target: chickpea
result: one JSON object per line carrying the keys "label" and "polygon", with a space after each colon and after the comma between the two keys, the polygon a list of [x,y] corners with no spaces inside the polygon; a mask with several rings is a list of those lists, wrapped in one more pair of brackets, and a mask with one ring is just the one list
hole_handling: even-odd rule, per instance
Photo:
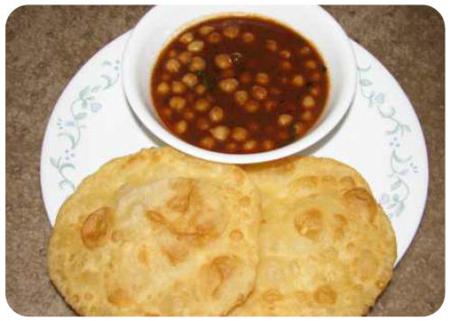
{"label": "chickpea", "polygon": [[191,73],[188,73],[183,76],[182,81],[184,84],[191,88],[195,86],[198,82],[198,78],[195,74]]}
{"label": "chickpea", "polygon": [[256,85],[251,88],[251,92],[253,97],[258,100],[263,100],[267,97],[268,93],[267,89],[261,86]]}
{"label": "chickpea", "polygon": [[196,86],[195,89],[195,90],[198,95],[203,95],[206,91],[206,87],[202,84],[200,84]]}
{"label": "chickpea", "polygon": [[315,81],[319,81],[321,77],[321,74],[318,72],[314,72],[312,76],[311,75],[311,80]]}
{"label": "chickpea", "polygon": [[215,145],[215,141],[212,137],[208,136],[206,136],[200,140],[200,145],[204,148],[208,149],[212,149]]}
{"label": "chickpea", "polygon": [[271,39],[267,40],[266,39],[265,45],[267,49],[273,52],[277,51],[278,49],[278,45],[276,41]]}
{"label": "chickpea", "polygon": [[280,64],[280,68],[285,71],[288,71],[292,69],[292,64],[288,61],[282,61]]}
{"label": "chickpea", "polygon": [[255,39],[255,37],[253,33],[249,32],[245,32],[244,34],[243,32],[242,39],[245,43],[249,43],[254,41]]}
{"label": "chickpea", "polygon": [[194,106],[195,110],[200,111],[198,112],[203,112],[207,111],[210,107],[210,103],[207,99],[201,98],[196,101]]}
{"label": "chickpea", "polygon": [[196,40],[189,43],[189,45],[187,47],[188,51],[193,52],[199,52],[203,50],[204,46],[204,42],[201,40]]}
{"label": "chickpea", "polygon": [[180,81],[173,81],[172,84],[172,92],[176,94],[181,94],[185,92],[186,91],[186,87],[185,84]]}
{"label": "chickpea", "polygon": [[234,97],[235,101],[240,105],[244,105],[247,101],[249,97],[247,91],[243,90],[239,90],[235,92]]}
{"label": "chickpea", "polygon": [[182,134],[186,132],[188,127],[188,125],[186,121],[184,120],[180,120],[182,121],[177,122],[175,126],[175,132],[178,134]]}
{"label": "chickpea", "polygon": [[264,102],[264,106],[265,110],[270,112],[274,111],[277,107],[278,103],[274,100],[269,99]]}
{"label": "chickpea", "polygon": [[303,76],[299,74],[297,74],[293,76],[291,80],[292,85],[293,85],[297,87],[301,87],[305,84],[305,80]]}
{"label": "chickpea", "polygon": [[269,83],[270,79],[267,73],[257,73],[255,77],[255,81],[259,84],[261,85],[265,85]]}
{"label": "chickpea", "polygon": [[306,131],[306,126],[301,122],[296,122],[293,127],[294,131],[297,136],[303,135]]}
{"label": "chickpea", "polygon": [[170,58],[174,58],[177,54],[176,50],[173,49],[169,51],[168,55]]}
{"label": "chickpea", "polygon": [[208,120],[207,119],[202,117],[198,119],[197,124],[198,129],[203,130],[203,131],[208,129],[210,128],[210,124]]}
{"label": "chickpea", "polygon": [[223,32],[224,36],[228,38],[233,39],[237,37],[239,33],[239,27],[235,26],[226,26],[223,30]]}
{"label": "chickpea", "polygon": [[274,149],[275,145],[275,144],[272,140],[268,139],[266,139],[262,142],[262,146],[264,150],[270,150]]}
{"label": "chickpea", "polygon": [[304,56],[308,55],[311,51],[311,49],[307,46],[303,46],[305,47],[300,48],[299,53],[300,55]]}
{"label": "chickpea", "polygon": [[181,63],[176,59],[172,58],[167,61],[165,66],[167,71],[168,71],[171,73],[176,73],[180,70],[181,66]]}
{"label": "chickpea", "polygon": [[231,135],[232,139],[238,142],[242,142],[247,139],[248,135],[248,131],[245,128],[241,127],[236,127],[232,129]]}
{"label": "chickpea", "polygon": [[288,114],[281,114],[278,118],[278,125],[282,127],[285,127],[290,125],[291,124],[293,120],[293,116],[292,116]]}
{"label": "chickpea", "polygon": [[252,81],[252,77],[250,73],[251,72],[244,72],[240,75],[240,79],[239,79],[241,83],[246,84],[250,83]]}
{"label": "chickpea", "polygon": [[259,104],[258,102],[253,100],[248,100],[244,107],[247,112],[252,113],[253,113],[259,110]]}
{"label": "chickpea", "polygon": [[307,109],[313,108],[315,105],[315,101],[313,97],[309,95],[308,95],[303,98],[302,103],[303,107]]}
{"label": "chickpea", "polygon": [[164,108],[162,111],[162,115],[167,118],[170,118],[173,114],[173,110],[172,110],[168,108]]}
{"label": "chickpea", "polygon": [[310,92],[313,96],[318,97],[320,92],[320,88],[316,86],[316,87],[311,88],[310,91]]}
{"label": "chickpea", "polygon": [[161,95],[167,95],[170,91],[170,86],[165,82],[161,82],[157,87],[157,93]]}
{"label": "chickpea", "polygon": [[213,31],[214,31],[214,27],[206,25],[201,27],[200,26],[199,33],[203,36],[205,36],[209,34]]}
{"label": "chickpea", "polygon": [[251,140],[246,141],[243,145],[243,149],[246,151],[250,151],[255,149],[257,145],[257,144],[256,140],[251,139]]}
{"label": "chickpea", "polygon": [[189,70],[193,72],[197,71],[201,71],[205,69],[206,65],[206,63],[204,59],[200,57],[196,56],[194,57],[193,57],[189,67]]}
{"label": "chickpea", "polygon": [[315,69],[317,67],[317,63],[313,60],[308,60],[307,62],[306,60],[305,66],[310,69]]}
{"label": "chickpea", "polygon": [[192,53],[191,53],[187,51],[183,51],[178,57],[178,60],[183,64],[187,64],[191,62],[192,58]]}
{"label": "chickpea", "polygon": [[180,36],[179,41],[184,44],[187,44],[193,41],[194,37],[193,33],[191,32],[188,32],[184,33],[184,34]]}
{"label": "chickpea", "polygon": [[178,111],[182,110],[185,106],[186,104],[186,100],[182,97],[178,96],[174,96],[170,99],[169,104],[169,106],[173,109]]}
{"label": "chickpea", "polygon": [[228,137],[230,133],[230,129],[228,127],[224,126],[218,126],[211,129],[210,128],[210,133],[211,133],[213,137],[220,141],[225,141]]}
{"label": "chickpea", "polygon": [[238,147],[236,143],[232,142],[225,144],[225,150],[228,152],[233,153],[237,150],[237,146]]}
{"label": "chickpea", "polygon": [[302,120],[307,122],[312,120],[313,116],[312,112],[310,111],[304,111],[306,112],[302,113],[301,118]]}
{"label": "chickpea", "polygon": [[215,44],[220,42],[222,38],[221,34],[217,32],[213,32],[208,35],[207,40],[210,43]]}
{"label": "chickpea", "polygon": [[194,119],[195,115],[193,111],[189,110],[188,110],[183,113],[183,118],[186,120],[190,121]]}
{"label": "chickpea", "polygon": [[285,59],[289,59],[291,56],[291,52],[287,50],[283,50],[279,52],[280,57],[281,57]]}
{"label": "chickpea", "polygon": [[210,111],[209,113],[209,117],[212,122],[220,122],[224,117],[224,112],[222,108],[218,106],[214,106]]}
{"label": "chickpea", "polygon": [[217,54],[214,59],[216,66],[220,68],[221,69],[227,69],[232,67],[232,61],[230,55],[226,54]]}
{"label": "chickpea", "polygon": [[227,93],[231,93],[235,91],[237,88],[239,84],[239,82],[234,78],[228,78],[219,81],[219,86],[221,90]]}
{"label": "chickpea", "polygon": [[230,54],[233,64],[238,65],[242,64],[244,57],[242,53],[238,51],[235,51]]}

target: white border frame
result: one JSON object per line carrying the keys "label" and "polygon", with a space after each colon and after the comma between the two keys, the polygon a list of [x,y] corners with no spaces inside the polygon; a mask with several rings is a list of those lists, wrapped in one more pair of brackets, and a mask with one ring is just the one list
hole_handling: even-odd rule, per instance
{"label": "white border frame", "polygon": [[[7,0],[0,3],[0,16],[2,19],[2,31],[0,34],[0,39],[1,47],[0,54],[3,58],[4,63],[6,63],[5,51],[6,47],[5,39],[6,23],[9,16],[14,10],[23,5],[56,5],[60,4],[83,5],[122,5],[131,4],[124,1],[107,1],[103,0],[79,1],[48,1],[50,0],[39,1]],[[5,236],[0,239],[1,246],[0,273],[3,277],[0,283],[0,292],[2,293],[0,303],[0,314],[4,320],[23,320],[25,317],[16,313],[8,304],[6,299],[5,274],[5,255],[6,249]],[[394,4],[405,5],[428,5],[433,7],[443,18],[445,22],[450,23],[450,3],[437,0],[419,1],[415,0],[406,2],[404,1],[393,1],[377,0],[376,5],[390,5]],[[3,146],[0,150],[0,158],[2,169],[0,176],[2,183],[0,186],[0,205],[3,210],[6,206],[5,199],[6,186],[5,185],[5,154],[6,150],[5,137],[6,122],[5,124],[5,113],[0,113],[1,139]],[[247,4],[270,5],[274,4],[281,5],[319,4],[315,1],[277,0],[246,0]],[[444,298],[443,306],[434,313],[426,318],[440,320],[450,314],[448,300]],[[0,84],[3,89],[0,94],[1,100],[6,107],[6,99],[5,68],[1,68],[0,73]],[[186,1],[178,0],[156,0],[153,4],[187,4]],[[346,5],[351,4],[360,5],[374,4],[374,2],[353,0],[344,2]],[[217,3],[232,5],[242,4],[242,0],[222,0]],[[449,37],[449,32],[445,32],[445,46],[446,58],[450,57],[448,47]],[[199,0],[190,0],[189,4],[211,4],[211,1]],[[449,147],[450,130],[446,128],[445,131],[446,140],[445,149]],[[324,4],[342,5],[344,3],[334,0],[319,3]],[[134,5],[147,5],[152,4],[142,0],[131,3]],[[5,224],[0,224],[0,234],[5,235]],[[450,192],[445,191],[445,200],[449,200]],[[446,245],[448,245],[448,226],[446,226]],[[445,88],[446,96],[450,91],[446,81]],[[449,246],[445,246],[446,257],[450,252]],[[445,175],[445,181],[447,182],[450,175],[447,171]],[[411,320],[415,317],[402,317],[402,320]],[[446,75],[450,67],[447,63],[445,67]],[[445,279],[446,287],[448,287],[450,283],[448,279]],[[51,320],[50,317],[40,317],[45,320]],[[324,318],[305,318],[306,319],[317,320]],[[446,119],[450,114],[450,112],[445,111]],[[446,265],[446,273],[450,270],[449,265]],[[385,317],[389,319],[398,319],[398,317]],[[108,317],[101,320],[107,320],[116,318]],[[254,318],[251,320],[267,319],[265,318]],[[4,215],[4,223],[6,220],[6,215]],[[86,319],[93,319],[91,316]],[[120,320],[127,320],[127,317]],[[134,318],[131,320],[138,320]]]}

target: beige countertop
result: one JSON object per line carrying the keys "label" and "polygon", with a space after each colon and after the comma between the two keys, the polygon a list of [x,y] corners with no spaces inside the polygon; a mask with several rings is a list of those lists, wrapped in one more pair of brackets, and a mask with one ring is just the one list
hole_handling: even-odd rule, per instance
{"label": "beige countertop", "polygon": [[[46,126],[51,112],[64,87],[81,66],[104,45],[131,28],[150,7],[136,6],[77,6],[28,6],[19,8],[10,15],[6,28],[6,200],[6,295],[9,304],[16,312],[25,315],[74,315],[50,283],[46,268],[46,250],[48,238],[51,230],[41,198],[39,175],[40,150]],[[409,97],[421,122],[427,143],[430,169],[429,195],[425,214],[417,235],[406,255],[395,270],[394,278],[373,309],[370,315],[427,315],[439,309],[444,297],[444,55],[444,24],[439,14],[430,7],[416,6],[325,6],[327,10],[341,23],[348,34],[378,58],[397,79]]]}

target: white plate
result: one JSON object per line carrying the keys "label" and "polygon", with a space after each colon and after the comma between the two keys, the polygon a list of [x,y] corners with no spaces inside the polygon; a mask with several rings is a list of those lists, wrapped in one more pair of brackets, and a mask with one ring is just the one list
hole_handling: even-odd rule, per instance
{"label": "white plate", "polygon": [[[305,152],[314,155],[331,157],[355,167],[368,181],[375,195],[390,217],[396,234],[398,247],[398,262],[409,246],[419,226],[426,200],[428,183],[428,162],[423,133],[411,103],[396,81],[377,59],[360,46],[353,42],[358,64],[358,85],[356,98],[349,112],[342,122],[331,134]],[[74,190],[83,178],[92,173],[102,164],[112,158],[135,152],[141,148],[162,145],[137,120],[127,104],[120,80],[120,59],[128,37],[128,32],[107,45],[86,63],[66,87],[56,105],[49,121],[44,140],[41,158],[41,183],[43,196],[50,223],[54,224],[57,213],[62,203]]]}

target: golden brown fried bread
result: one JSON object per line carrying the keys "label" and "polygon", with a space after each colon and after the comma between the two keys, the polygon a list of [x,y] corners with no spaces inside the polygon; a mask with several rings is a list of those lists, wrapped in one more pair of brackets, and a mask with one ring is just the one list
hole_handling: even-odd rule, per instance
{"label": "golden brown fried bread", "polygon": [[231,313],[235,315],[365,315],[380,293],[390,281],[396,254],[396,245],[394,233],[387,217],[375,201],[366,182],[354,169],[333,160],[309,157],[302,158],[298,157],[259,165],[246,166],[246,171],[260,189],[263,208],[263,221],[260,232],[260,262],[257,272],[256,287],[246,302]]}
{"label": "golden brown fried bread", "polygon": [[50,277],[67,302],[81,315],[223,315],[236,305],[243,302],[254,286],[257,262],[257,236],[261,218],[259,194],[245,172],[238,167],[218,164],[195,159],[168,148],[143,150],[133,155],[116,159],[103,166],[94,174],[84,180],[76,191],[64,204],[59,212],[49,246],[48,264]]}

